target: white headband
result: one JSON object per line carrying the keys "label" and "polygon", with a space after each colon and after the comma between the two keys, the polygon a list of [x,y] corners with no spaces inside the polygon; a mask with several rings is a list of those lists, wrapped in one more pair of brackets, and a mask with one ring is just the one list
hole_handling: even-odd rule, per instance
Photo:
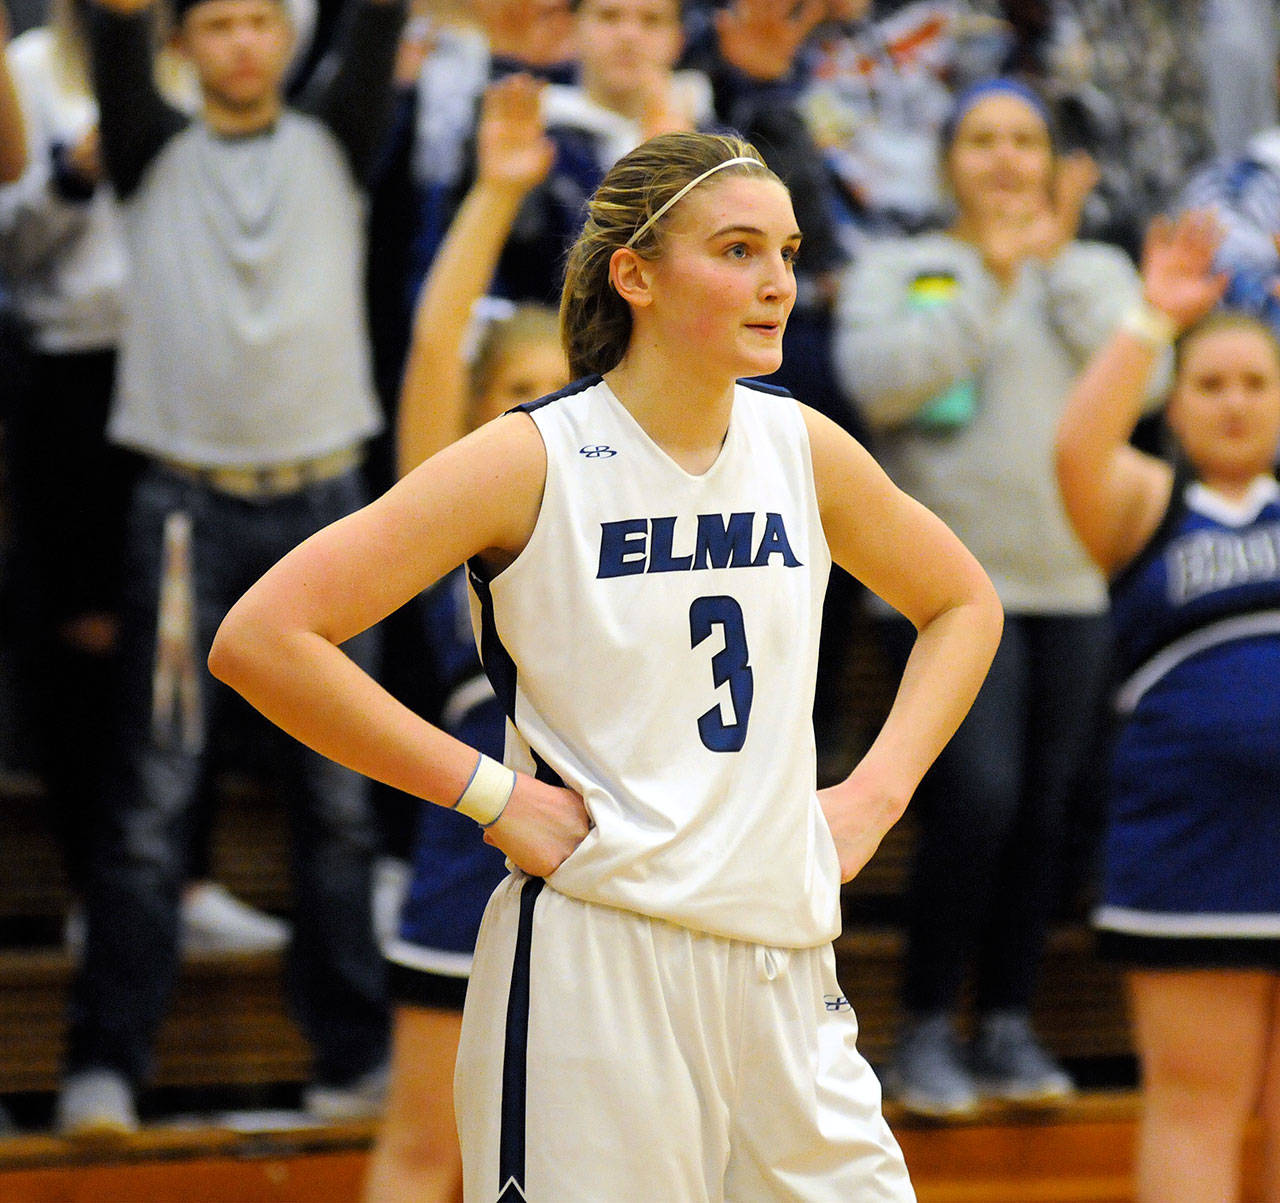
{"label": "white headband", "polygon": [[745,156],[738,156],[719,162],[688,182],[655,211],[630,237],[624,245],[629,248],[676,204],[694,188],[709,177],[724,168],[741,164],[762,165],[758,159]]}

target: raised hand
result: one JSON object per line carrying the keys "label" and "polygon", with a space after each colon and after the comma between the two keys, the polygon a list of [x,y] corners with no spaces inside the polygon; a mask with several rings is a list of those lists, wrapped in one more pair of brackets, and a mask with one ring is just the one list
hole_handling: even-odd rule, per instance
{"label": "raised hand", "polygon": [[1050,231],[1043,246],[1036,252],[1051,258],[1077,236],[1083,208],[1089,194],[1099,181],[1100,173],[1096,163],[1086,151],[1075,151],[1062,156],[1058,161],[1051,190],[1050,208],[1051,222]]}
{"label": "raised hand", "polygon": [[544,85],[527,75],[518,74],[505,77],[489,86],[484,94],[477,136],[478,178],[485,183],[527,192],[546,177],[554,158],[554,147],[546,136],[541,111],[541,96]]}
{"label": "raised hand", "polygon": [[1185,329],[1209,312],[1220,300],[1228,282],[1228,273],[1214,271],[1214,259],[1223,236],[1222,229],[1213,213],[1207,210],[1189,210],[1172,219],[1160,215],[1150,222],[1144,241],[1141,266],[1145,299],[1170,317],[1179,329]]}
{"label": "raised hand", "polygon": [[799,49],[815,26],[827,15],[827,0],[736,0],[716,13],[714,18],[721,56],[741,72],[757,80],[777,79],[787,74]]}
{"label": "raised hand", "polygon": [[1021,263],[1031,258],[1050,263],[1077,234],[1082,211],[1086,198],[1098,181],[1098,169],[1092,158],[1082,151],[1063,156],[1058,164],[1050,190],[1043,202],[1031,211],[995,214],[981,223],[977,239],[986,267],[1001,281],[1007,283],[1014,277]]}

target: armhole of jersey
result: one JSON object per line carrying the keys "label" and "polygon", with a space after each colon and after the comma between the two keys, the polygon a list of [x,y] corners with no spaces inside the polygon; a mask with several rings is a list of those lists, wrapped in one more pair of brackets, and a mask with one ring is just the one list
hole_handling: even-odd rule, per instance
{"label": "armhole of jersey", "polygon": [[545,465],[544,477],[537,515],[534,526],[524,547],[512,560],[499,571],[492,572],[479,555],[470,557],[466,562],[466,570],[470,578],[487,586],[507,573],[521,561],[529,547],[539,538],[544,525],[544,504],[552,470],[551,466],[552,458],[547,447],[546,440],[540,427],[530,411],[523,405],[506,412],[510,414],[524,412],[529,418],[530,423],[543,445]]}
{"label": "armhole of jersey", "polygon": [[1147,564],[1159,553],[1169,532],[1181,521],[1187,510],[1185,495],[1188,487],[1194,480],[1194,476],[1184,462],[1178,462],[1175,466],[1168,505],[1157,526],[1137,553],[1110,581],[1108,587],[1112,596],[1123,590],[1127,583],[1138,575]]}

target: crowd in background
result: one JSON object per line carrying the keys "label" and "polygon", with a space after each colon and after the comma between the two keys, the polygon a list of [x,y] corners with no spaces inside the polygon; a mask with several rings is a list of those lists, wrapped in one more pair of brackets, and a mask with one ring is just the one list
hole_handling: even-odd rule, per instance
{"label": "crowd in background", "polygon": [[[319,1115],[357,1111],[386,1092],[388,991],[368,922],[376,878],[402,883],[417,817],[413,802],[292,764],[317,799],[295,848],[296,930],[241,905],[208,879],[218,741],[263,763],[256,727],[213,730],[216,692],[204,669],[201,633],[268,562],[322,520],[319,511],[282,520],[288,498],[328,486],[327,517],[338,516],[474,424],[461,397],[522,399],[485,379],[447,389],[451,414],[420,413],[450,361],[474,360],[485,316],[463,322],[428,293],[465,200],[509,161],[476,135],[483,97],[513,74],[536,81],[538,169],[524,165],[492,255],[486,312],[541,311],[557,303],[564,257],[592,191],[615,159],[653,134],[689,128],[743,133],[791,188],[804,241],[780,384],[860,436],[900,483],[949,521],[995,579],[1011,622],[988,692],[922,794],[922,842],[910,889],[906,1024],[889,1083],[917,1110],[946,1117],[971,1112],[983,1088],[956,1035],[966,978],[973,973],[989,1059],[1009,1096],[1061,1098],[1071,1086],[1025,1024],[1046,928],[1061,898],[1073,798],[1101,788],[1090,772],[1107,729],[1106,582],[1070,533],[1053,474],[1053,429],[1072,382],[1143,289],[1137,261],[1152,218],[1191,207],[1218,210],[1227,301],[1280,328],[1280,138],[1278,6],[1244,0],[510,0],[360,0],[286,0],[293,37],[279,71],[281,96],[333,136],[345,165],[299,125],[295,153],[312,194],[251,148],[233,153],[234,128],[201,143],[209,83],[172,41],[200,0],[166,11],[115,0],[53,0],[48,11],[14,12],[6,65],[22,118],[0,94],[0,282],[5,298],[0,427],[4,448],[2,769],[41,779],[76,898],[82,956],[69,1075],[108,1069],[133,1090],[146,1081],[151,1030],[120,1030],[147,977],[144,1026],[157,1022],[182,947],[293,945],[293,998],[320,1059],[310,1102]],[[413,705],[438,716],[476,670],[440,651],[459,628],[458,604],[442,595],[383,631],[382,679]],[[1054,228],[1012,242],[977,185],[967,193],[963,155],[1009,133],[1003,101],[1042,170]],[[847,578],[831,584],[816,725],[827,764],[858,755],[833,682],[848,666],[843,634],[860,613],[882,624],[890,662],[900,662],[904,632]],[[167,222],[213,178],[207,198],[239,223],[209,255]],[[182,569],[211,547],[246,564],[213,588]],[[218,509],[216,544],[174,520],[194,493]],[[262,314],[246,281],[250,261],[285,290]],[[457,336],[419,355],[414,388],[411,346],[455,319]],[[304,297],[331,313],[303,335],[290,323]],[[268,238],[306,265],[263,267],[256,258]],[[196,307],[162,290],[192,274],[201,278]],[[245,384],[248,345],[262,349],[257,384]],[[1152,379],[1148,411],[1169,379],[1166,362]],[[116,987],[130,945],[147,953]],[[132,706],[119,725],[122,672]],[[530,374],[555,384],[559,361]],[[136,917],[114,944],[109,926]]]}

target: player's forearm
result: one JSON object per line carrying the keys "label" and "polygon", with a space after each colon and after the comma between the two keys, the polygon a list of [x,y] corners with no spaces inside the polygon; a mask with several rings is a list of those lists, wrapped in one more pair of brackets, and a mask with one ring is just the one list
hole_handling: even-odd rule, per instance
{"label": "player's forearm", "polygon": [[875,778],[886,796],[900,799],[904,807],[925,773],[964,719],[984,680],[999,643],[1003,622],[1003,609],[986,577],[974,583],[967,597],[946,608],[921,627],[903,673],[890,713],[856,771]]}
{"label": "player's forearm", "polygon": [[885,835],[902,816],[920,780],[962,720],[984,678],[1000,635],[1001,611],[993,593],[978,589],[972,598],[945,609],[921,629],[888,718],[871,747],[845,781],[818,794],[837,851],[842,882],[851,880],[872,857]]}
{"label": "player's forearm", "polygon": [[450,806],[463,792],[476,761],[476,751],[412,713],[324,636],[302,630],[283,630],[249,610],[233,610],[218,633],[209,661],[210,670],[283,730],[328,758],[404,792]]}

